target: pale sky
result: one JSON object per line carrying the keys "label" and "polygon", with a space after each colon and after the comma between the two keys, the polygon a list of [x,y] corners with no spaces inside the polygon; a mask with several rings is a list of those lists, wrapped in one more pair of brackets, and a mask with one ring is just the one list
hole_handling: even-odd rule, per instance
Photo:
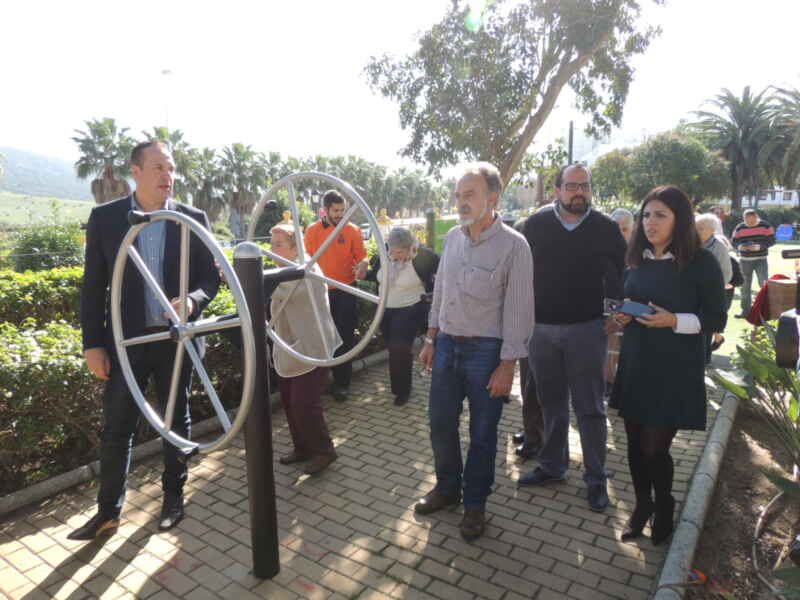
{"label": "pale sky", "polygon": [[[190,144],[220,148],[232,142],[245,142],[260,151],[275,151],[296,156],[354,154],[394,168],[406,163],[396,154],[409,137],[400,129],[396,106],[371,92],[362,71],[371,54],[408,52],[415,47],[416,34],[440,19],[450,0],[306,0],[144,1],[123,3],[116,0],[91,1],[3,0],[0,14],[0,144],[72,160],[78,158],[72,132],[90,118],[112,117],[135,133],[163,123],[182,130]],[[615,142],[631,140],[672,127],[725,86],[738,93],[747,83],[758,89],[769,84],[800,87],[800,0],[670,0],[661,8],[645,1],[647,20],[662,25],[663,33],[635,63],[637,71],[626,106],[623,127],[612,135]],[[536,142],[546,142],[565,134],[569,118],[581,122],[565,96]]]}

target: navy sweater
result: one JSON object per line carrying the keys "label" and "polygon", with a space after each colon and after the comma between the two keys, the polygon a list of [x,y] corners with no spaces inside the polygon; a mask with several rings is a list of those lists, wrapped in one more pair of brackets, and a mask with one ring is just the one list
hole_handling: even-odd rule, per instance
{"label": "navy sweater", "polygon": [[[750,260],[767,258],[768,250],[775,242],[775,234],[774,230],[770,224],[763,220],[760,220],[755,226],[751,227],[743,222],[737,225],[733,232],[732,238],[732,242],[739,252],[740,256],[743,260]],[[747,247],[754,244],[758,245],[758,249],[750,249]]]}
{"label": "navy sweater", "polygon": [[599,211],[593,210],[577,228],[571,231],[566,230],[556,216],[553,208],[545,208],[530,216],[523,225],[522,232],[531,246],[534,264],[534,283],[536,322],[548,324],[567,324],[584,322],[601,318],[603,313],[603,298],[622,299],[622,277],[626,244],[616,223]]}

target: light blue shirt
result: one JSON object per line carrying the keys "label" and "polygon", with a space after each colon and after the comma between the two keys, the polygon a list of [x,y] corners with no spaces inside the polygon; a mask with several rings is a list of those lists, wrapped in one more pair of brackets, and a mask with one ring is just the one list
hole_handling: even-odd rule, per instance
{"label": "light blue shirt", "polygon": [[571,223],[564,220],[561,214],[561,207],[557,199],[553,205],[554,212],[557,219],[567,231],[572,231],[582,224],[582,223],[588,216],[592,209],[590,205],[586,212],[580,217],[578,221]]}
{"label": "light blue shirt", "polygon": [[[145,264],[163,291],[163,262],[165,242],[166,226],[166,221],[157,221],[147,225],[141,230],[137,239],[138,250]],[[145,283],[144,296],[145,320],[145,327],[154,327],[169,326],[169,321],[164,315],[164,310],[158,301],[155,293]],[[138,203],[134,194],[132,198],[132,209],[145,212]],[[171,208],[169,199],[165,208]]]}

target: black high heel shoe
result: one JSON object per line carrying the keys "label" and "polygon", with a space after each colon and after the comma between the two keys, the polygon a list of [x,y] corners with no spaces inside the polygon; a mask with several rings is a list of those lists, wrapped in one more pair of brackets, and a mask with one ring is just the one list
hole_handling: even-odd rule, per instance
{"label": "black high heel shoe", "polygon": [[661,505],[657,503],[652,527],[651,538],[653,545],[659,545],[669,538],[674,529],[674,519],[673,515],[675,506],[675,501],[673,497],[669,496],[668,500]]}
{"label": "black high heel shoe", "polygon": [[637,505],[626,525],[620,537],[621,541],[626,541],[638,538],[642,536],[644,527],[651,519],[654,512],[654,508],[652,502],[650,504],[641,506]]}

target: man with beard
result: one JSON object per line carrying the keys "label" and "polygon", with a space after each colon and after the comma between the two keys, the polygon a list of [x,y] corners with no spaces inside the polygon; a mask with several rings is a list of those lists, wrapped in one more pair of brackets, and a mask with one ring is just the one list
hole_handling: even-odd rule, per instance
{"label": "man with beard", "polygon": [[[458,182],[455,194],[460,220],[447,234],[434,285],[434,295],[429,317],[429,327],[419,361],[432,373],[429,401],[430,437],[435,461],[436,487],[415,505],[415,513],[426,515],[461,502],[463,486],[464,515],[460,525],[461,535],[468,541],[481,537],[485,528],[485,505],[494,481],[498,422],[512,385],[516,360],[525,356],[534,318],[531,252],[523,236],[503,223],[495,211],[503,187],[498,169],[487,163],[479,163],[467,168]],[[469,401],[470,421],[470,440],[466,463],[462,459],[459,431],[459,422],[465,396]]]}
{"label": "man with beard", "polygon": [[565,480],[569,462],[568,436],[569,424],[569,398],[576,415],[581,442],[589,507],[595,511],[604,511],[608,504],[605,463],[607,434],[606,415],[603,399],[606,340],[602,319],[604,297],[619,299],[622,295],[622,276],[626,244],[616,223],[591,207],[591,174],[585,166],[574,164],[562,168],[555,182],[556,200],[553,205],[529,217],[522,230],[533,252],[533,275],[536,282],[535,304],[537,321],[529,346],[529,354],[544,418],[544,444],[538,456],[540,466],[520,478],[519,485],[537,485]]}
{"label": "man with beard", "polygon": [[[354,223],[347,223],[334,242],[330,244],[319,260],[320,267],[326,276],[347,285],[353,285],[356,279],[363,279],[367,273],[368,261],[361,231]],[[339,356],[351,350],[354,346],[354,335],[358,320],[358,306],[356,296],[329,285],[330,311],[343,344],[335,351],[334,356]],[[334,190],[329,190],[323,196],[323,203],[326,213],[324,217],[307,228],[305,235],[305,245],[309,256],[313,256],[340,222],[346,210],[346,202],[343,196]],[[336,401],[346,401],[352,375],[352,362],[332,367],[333,383],[330,391]]]}

